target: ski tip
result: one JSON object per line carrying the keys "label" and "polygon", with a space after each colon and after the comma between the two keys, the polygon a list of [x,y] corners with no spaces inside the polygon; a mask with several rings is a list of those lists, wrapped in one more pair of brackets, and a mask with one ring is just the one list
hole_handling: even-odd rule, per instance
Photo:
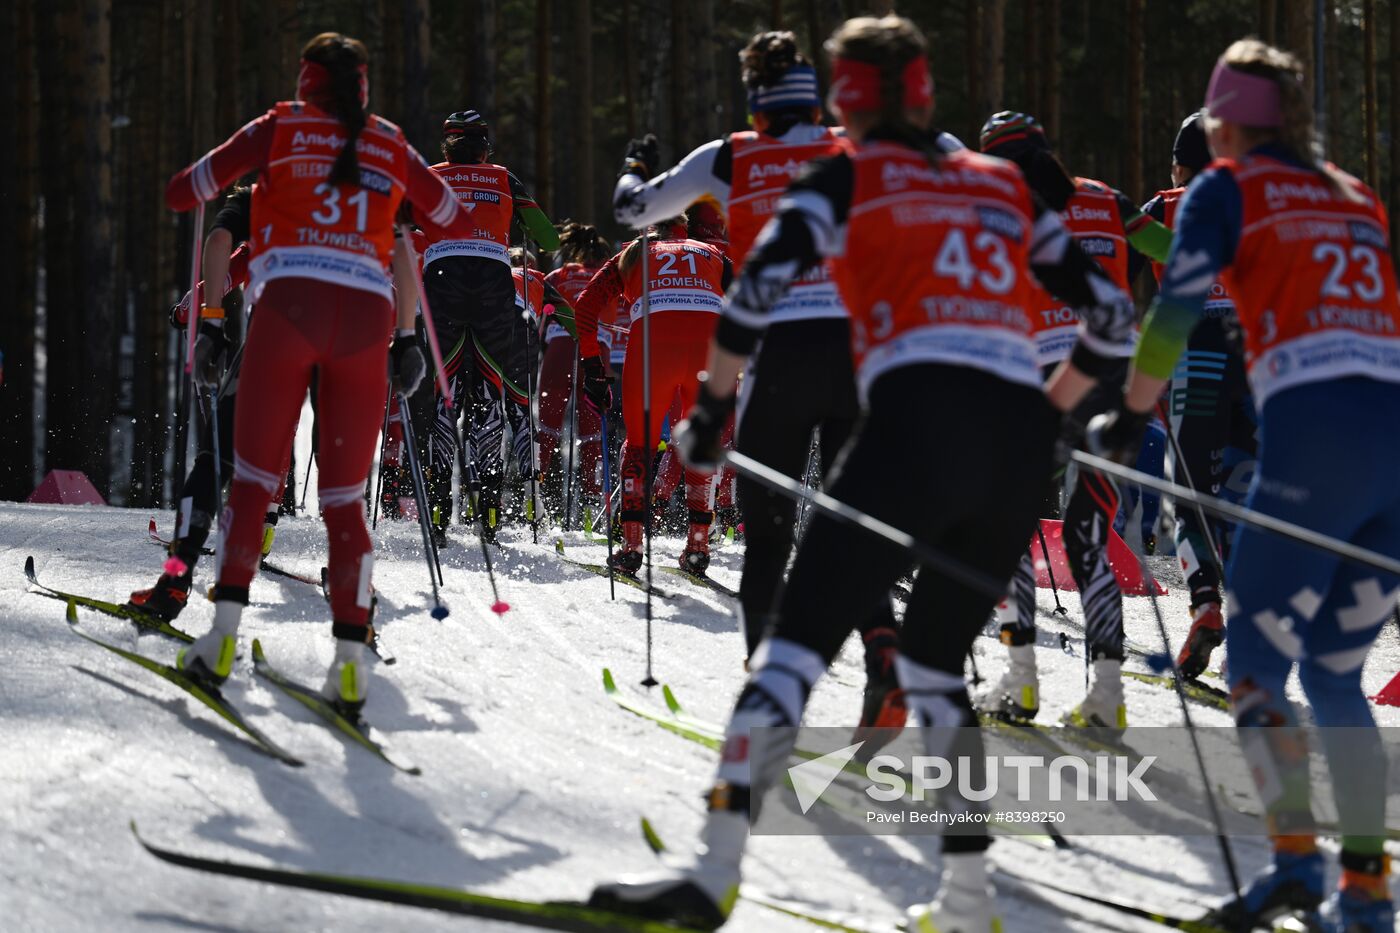
{"label": "ski tip", "polygon": [[669,685],[662,685],[663,698],[668,709],[673,713],[679,713],[681,709],[680,705]]}
{"label": "ski tip", "polygon": [[603,678],[603,683],[605,691],[610,694],[616,692],[617,688],[612,672],[606,667],[602,670]]}
{"label": "ski tip", "polygon": [[26,557],[24,568],[25,575],[32,583],[37,582],[34,561],[33,555],[31,555]]}
{"label": "ski tip", "polygon": [[254,638],[251,646],[253,659],[255,664],[265,662],[266,658],[259,638]]}
{"label": "ski tip", "polygon": [[554,544],[554,548],[557,554],[564,555],[565,551],[565,546],[562,538],[556,538]]}
{"label": "ski tip", "polygon": [[431,617],[440,621],[448,617],[450,613],[447,607],[440,604],[432,609],[430,613]]}
{"label": "ski tip", "polygon": [[666,851],[665,845],[647,817],[643,816],[640,819],[640,826],[643,837],[651,851],[659,855]]}
{"label": "ski tip", "polygon": [[71,625],[77,625],[79,621],[76,601],[72,600],[68,600],[66,606],[66,621]]}
{"label": "ski tip", "polygon": [[498,615],[502,615],[510,610],[510,605],[504,601],[496,601],[491,607],[492,612]]}

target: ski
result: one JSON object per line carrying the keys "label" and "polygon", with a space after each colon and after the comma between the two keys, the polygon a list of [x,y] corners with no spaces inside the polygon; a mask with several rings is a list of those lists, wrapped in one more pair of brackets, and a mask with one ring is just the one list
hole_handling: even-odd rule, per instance
{"label": "ski", "polygon": [[388,879],[337,875],[279,867],[266,867],[193,856],[154,845],[141,837],[133,820],[131,830],[147,853],[169,864],[205,872],[350,897],[421,908],[532,927],[576,933],[699,933],[669,924],[628,916],[570,901],[530,901],[488,895],[464,889],[434,886]]}
{"label": "ski", "polygon": [[[392,665],[397,663],[397,657],[384,646],[378,632],[374,627],[373,622],[374,614],[377,609],[377,594],[372,593],[369,622],[370,638],[368,645],[369,649],[386,665]],[[319,585],[324,599],[329,604],[330,600],[329,577],[329,569],[323,566],[320,570],[320,576]]]}
{"label": "ski", "polygon": [[[610,576],[618,582],[640,590],[644,592],[648,590],[647,584],[638,578],[619,571],[610,571],[606,565],[588,563],[576,560],[566,555],[562,539],[556,539],[555,546],[555,553],[557,558],[564,563],[577,568],[606,578]],[[649,588],[653,595],[662,598],[672,598],[677,594],[653,585]]]}
{"label": "ski", "polygon": [[24,573],[30,584],[41,595],[71,604],[76,604],[131,623],[141,631],[163,635],[174,640],[187,644],[194,641],[194,637],[164,621],[139,610],[122,605],[55,589],[42,584],[37,577],[33,556],[27,556],[24,566]]}
{"label": "ski", "polygon": [[79,636],[154,673],[182,689],[208,707],[251,740],[259,750],[291,766],[301,766],[303,762],[284,750],[251,723],[215,688],[203,685],[175,667],[167,665],[141,654],[121,648],[82,630],[78,624],[75,604],[70,601],[67,614],[70,630]]}
{"label": "ski", "polygon": [[[262,559],[259,565],[260,570],[276,575],[314,586],[321,586],[321,580],[283,568]],[[174,542],[159,535],[155,519],[151,517],[148,528],[148,535],[150,542],[168,549]],[[211,556],[215,554],[215,550],[205,547],[201,547],[201,554]]]}
{"label": "ski", "polygon": [[[603,668],[603,684],[606,695],[621,708],[650,721],[689,740],[718,751],[723,742],[723,731],[714,725],[682,718],[673,711],[664,711],[650,704],[631,698],[618,689],[611,671]],[[667,699],[668,709],[675,702],[675,710],[680,708],[668,686],[663,685],[663,693]]]}
{"label": "ski", "polygon": [[[1229,695],[1225,690],[1199,681],[1183,678],[1182,685],[1187,698],[1203,705],[1227,712],[1230,711]],[[1174,690],[1173,678],[1172,674],[1157,674],[1124,670],[1122,675],[1140,682],[1158,685],[1168,690]]]}
{"label": "ski", "polygon": [[391,752],[380,734],[367,723],[349,719],[316,691],[290,679],[271,666],[258,639],[253,639],[252,650],[255,672],[271,682],[284,693],[316,714],[333,730],[341,733],[392,767],[412,775],[422,774],[420,768]]}
{"label": "ski", "polygon": [[684,579],[698,586],[708,588],[732,599],[738,599],[740,595],[737,591],[719,583],[707,575],[697,574],[687,571],[679,567],[663,566],[657,568],[662,571]]}
{"label": "ski", "polygon": [[[1147,662],[1152,667],[1166,662],[1166,666],[1171,666],[1167,656],[1162,650],[1154,650],[1146,645],[1125,637],[1123,645],[1124,651],[1131,655],[1135,655]],[[1081,638],[1086,636],[1086,630],[1083,624],[1067,615],[1059,616],[1059,623],[1068,627],[1077,633]],[[1222,679],[1220,674],[1213,670],[1206,670],[1202,676],[1218,680]]]}

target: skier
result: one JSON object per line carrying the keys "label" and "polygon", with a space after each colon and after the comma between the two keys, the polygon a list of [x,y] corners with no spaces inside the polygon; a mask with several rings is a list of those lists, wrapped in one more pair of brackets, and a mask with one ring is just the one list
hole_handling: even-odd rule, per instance
{"label": "skier", "polygon": [[[791,32],[763,32],[754,36],[739,55],[754,130],[732,134],[699,147],[674,168],[658,176],[656,145],[647,139],[634,144],[613,198],[619,222],[646,223],[704,197],[715,199],[728,210],[730,255],[741,270],[787,185],[807,161],[837,151],[842,131],[824,126],[816,73]],[[852,364],[850,322],[826,263],[817,263],[772,308],[761,349],[743,376],[734,449],[799,480],[805,472],[814,430],[820,435],[820,475],[825,475],[849,437],[859,410]],[[777,598],[792,549],[796,514],[795,503],[750,480],[739,479],[735,487],[745,534],[744,566],[740,586],[740,621],[749,658],[775,618]],[[891,667],[898,635],[888,601],[860,621],[859,630],[866,645],[867,689],[860,723],[904,724],[904,712]],[[949,150],[962,147],[955,138],[943,133],[938,142]]]}
{"label": "skier", "polygon": [[[321,402],[320,504],[329,540],[329,584],[336,652],[322,692],[348,716],[358,716],[369,678],[363,659],[371,594],[372,549],[365,526],[362,498],[386,395],[385,355],[399,387],[409,392],[423,377],[427,367],[410,331],[395,333],[389,274],[395,214],[406,198],[429,224],[445,226],[450,235],[466,235],[472,224],[449,188],[429,169],[395,125],[367,112],[367,56],[363,43],[337,33],[321,33],[303,48],[296,100],[280,102],[171,180],[165,198],[174,210],[188,210],[246,171],[260,172],[252,200],[251,300],[259,306],[246,341],[241,382],[244,399],[235,422],[233,483],[225,512],[213,627],[177,656],[177,667],[215,686],[231,674],[237,631],[257,565],[264,510],[281,483],[283,465],[313,368],[319,371]],[[197,355],[196,367],[206,366],[206,355]]]}
{"label": "skier", "polygon": [[[615,571],[635,576],[642,564],[646,475],[653,468],[654,454],[646,449],[646,435],[658,442],[662,422],[676,397],[684,408],[694,399],[694,376],[703,368],[705,348],[717,322],[723,293],[731,278],[731,265],[720,250],[691,236],[686,217],[676,217],[659,223],[606,262],[579,296],[576,315],[582,387],[593,407],[600,412],[610,409],[610,387],[600,356],[597,334],[599,317],[610,313],[620,295],[628,302],[634,334],[624,365],[623,419],[627,432],[621,471],[621,547],[610,559]],[[687,571],[703,576],[709,564],[709,530],[713,519],[714,497],[712,471],[687,468],[685,480],[689,514],[687,542],[678,564]],[[650,331],[650,387],[643,384],[642,317],[646,314]],[[643,304],[643,247],[646,252],[649,304]],[[650,425],[644,426],[644,413],[649,407]]]}
{"label": "skier", "polygon": [[[1008,580],[1032,530],[1062,411],[1072,408],[1112,360],[1103,355],[1132,334],[1132,303],[1073,242],[1056,215],[1031,194],[1014,165],[974,153],[941,151],[930,128],[934,106],[924,38],[912,21],[893,15],[847,20],[826,45],[834,62],[830,103],[855,145],[805,166],[760,236],[725,303],[698,398],[676,439],[689,462],[708,467],[722,456],[717,442],[733,402],[734,378],[759,337],[766,315],[793,281],[827,257],[852,323],[865,416],[828,486],[832,496],[892,524],[993,579]],[[771,741],[762,760],[749,758],[750,728],[797,726],[811,689],[833,659],[855,620],[874,610],[912,561],[903,549],[819,514],[810,522],[779,604],[778,621],[753,656],[752,670],[730,721],[702,841],[693,864],[649,878],[628,878],[596,888],[593,904],[709,929],[723,923],[736,898],[750,815],[787,755]],[[916,579],[901,633],[899,679],[921,726],[977,726],[963,674],[966,655],[996,599],[926,566]],[[942,889],[934,902],[912,910],[910,929],[989,933],[998,928],[985,859],[987,835],[947,836]],[[1082,309],[1083,337],[1047,386],[1036,363],[1028,311],[1032,269],[1037,279]],[[940,410],[938,431],[909,430],[909,399],[957,399]],[[930,755],[947,755],[948,729],[927,728]],[[924,482],[917,497],[889,478],[915,475]],[[986,757],[979,738],[958,752],[979,763]]]}
{"label": "skier", "polygon": [[451,518],[451,479],[458,452],[457,416],[468,411],[468,448],[475,477],[462,476],[462,484],[483,514],[487,537],[494,536],[500,513],[504,465],[501,447],[505,419],[528,438],[527,345],[520,340],[509,249],[513,221],[519,223],[546,251],[558,247],[558,234],[520,181],[506,167],[487,162],[493,150],[488,122],[474,109],[451,113],[444,121],[440,146],[445,161],[431,167],[468,207],[473,226],[465,236],[430,235],[423,257],[425,291],[446,356],[444,366],[453,389],[454,407],[450,410],[432,385],[425,385],[411,402],[421,461],[426,465],[434,533],[440,546],[446,543],[446,528]]}
{"label": "skier", "polygon": [[[1143,214],[1126,196],[1101,182],[1070,175],[1056,157],[1040,124],[1029,114],[1004,111],[990,117],[981,130],[980,147],[983,152],[1018,164],[1031,187],[1060,217],[1082,249],[1098,262],[1117,287],[1127,292],[1130,248],[1164,260],[1171,241],[1170,230]],[[1121,668],[1125,656],[1121,591],[1106,556],[1109,537],[1120,502],[1113,482],[1099,473],[1079,469],[1064,512],[1063,541],[1074,579],[1081,596],[1086,622],[1088,655],[1092,659],[1091,680],[1083,702],[1066,716],[1067,722],[1120,734],[1127,726]],[[1008,646],[1009,668],[1002,678],[983,696],[982,705],[1012,719],[1032,719],[1039,711],[1038,673],[1035,658],[1034,574],[1029,551],[1018,565],[1005,611],[1001,613],[1001,640]],[[1038,363],[1047,377],[1067,358],[1076,338],[1078,317],[1074,309],[1043,289],[1036,288],[1031,316]],[[1106,376],[1067,419],[1067,443],[1076,444],[1089,417],[1109,407],[1120,386],[1135,344],[1131,337],[1114,349],[1115,372]]]}
{"label": "skier", "polygon": [[[560,306],[554,304],[554,311],[545,317],[544,352],[539,385],[539,473],[546,478],[559,446],[562,426],[574,391],[576,362],[578,357],[571,319],[566,326]],[[557,256],[561,264],[544,279],[570,307],[612,253],[608,243],[595,226],[565,221],[562,228]],[[591,527],[593,511],[591,505],[601,494],[601,419],[595,407],[575,404],[576,425],[585,527]],[[599,345],[605,347],[604,331],[599,327]],[[546,298],[546,308],[552,307]]]}
{"label": "skier", "polygon": [[[1182,458],[1175,469],[1178,483],[1189,478],[1198,490],[1219,496],[1233,464],[1242,472],[1250,472],[1256,448],[1255,422],[1242,351],[1237,335],[1239,324],[1233,301],[1222,282],[1213,283],[1203,315],[1170,379],[1169,414]],[[1192,625],[1176,661],[1185,677],[1196,678],[1208,667],[1212,651],[1224,639],[1221,586],[1216,564],[1229,556],[1213,554],[1211,539],[1224,550],[1228,542],[1221,527],[1202,528],[1196,511],[1184,505],[1176,509],[1175,536],[1177,553],[1190,594]],[[1157,192],[1142,211],[1172,228],[1188,184],[1211,160],[1199,111],[1183,120],[1174,144],[1171,171],[1174,187]],[[1163,268],[1158,262],[1151,265],[1160,287]]]}
{"label": "skier", "polygon": [[[1297,58],[1256,39],[1235,41],[1218,60],[1205,95],[1205,130],[1216,160],[1191,182],[1175,216],[1177,237],[1142,335],[1123,403],[1090,426],[1101,447],[1121,461],[1132,456],[1143,425],[1202,315],[1219,276],[1232,297],[1245,334],[1248,374],[1260,414],[1259,466],[1245,504],[1253,509],[1387,555],[1400,552],[1400,496],[1392,469],[1400,427],[1400,316],[1385,211],[1374,191],[1316,156],[1313,113]],[[1362,666],[1378,632],[1393,611],[1400,580],[1242,525],[1236,530],[1229,569],[1226,641],[1232,705],[1246,755],[1266,808],[1274,852],[1273,865],[1216,913],[1215,925],[1244,930],[1289,910],[1312,911],[1322,899],[1325,873],[1309,799],[1308,754],[1284,686],[1295,662],[1331,769],[1342,830],[1341,883],[1317,920],[1328,933],[1391,933],[1395,912],[1387,887],[1389,857],[1384,853],[1385,757],[1361,683]]]}
{"label": "skier", "polygon": [[[210,365],[195,377],[218,389],[218,425],[202,418],[197,457],[175,497],[178,504],[174,536],[168,550],[171,557],[153,587],[132,592],[125,607],[167,622],[177,618],[187,604],[194,573],[224,494],[216,479],[213,431],[218,431],[221,460],[216,474],[225,486],[231,481],[233,470],[233,428],[236,405],[240,353],[235,353],[226,377],[220,380],[224,359],[232,350],[223,297],[246,281],[250,251],[248,246],[251,187],[238,185],[226,197],[203,243],[201,292],[205,302],[198,312],[198,339],[207,345],[201,352]],[[266,512],[262,554],[268,555],[278,517],[277,496]],[[189,326],[191,295],[187,294],[171,311],[171,324],[180,330]]]}

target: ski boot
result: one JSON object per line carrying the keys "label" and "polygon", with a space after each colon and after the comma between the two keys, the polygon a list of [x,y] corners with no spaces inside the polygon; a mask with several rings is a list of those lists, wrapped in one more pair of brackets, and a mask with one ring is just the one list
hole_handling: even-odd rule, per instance
{"label": "ski boot", "polygon": [[1391,867],[1389,855],[1362,855],[1342,850],[1342,875],[1338,889],[1325,901],[1313,925],[1324,933],[1376,933],[1380,931],[1394,931],[1396,924],[1394,906],[1387,885]]}
{"label": "ski boot", "polygon": [[878,627],[864,634],[866,682],[859,724],[861,728],[900,728],[906,724],[908,716],[904,693],[899,684],[894,665],[899,646],[898,632],[888,627]]}
{"label": "ski boot", "polygon": [[1224,636],[1224,624],[1219,603],[1209,602],[1194,608],[1192,625],[1177,659],[1177,664],[1182,676],[1187,679],[1197,679],[1207,669],[1213,650],[1222,643]]}
{"label": "ski boot", "polygon": [[1106,738],[1117,741],[1127,729],[1127,720],[1122,681],[1121,660],[1099,658],[1093,661],[1090,686],[1083,702],[1065,717],[1066,724],[1083,728],[1091,728],[1103,732]]}
{"label": "ski boot", "polygon": [[726,922],[737,898],[740,880],[739,865],[748,831],[747,815],[729,811],[711,811],[697,855],[691,864],[645,875],[624,876],[616,881],[597,885],[589,900],[589,906],[701,930],[715,930]]}
{"label": "ski boot", "polygon": [[643,563],[642,544],[643,531],[639,513],[628,512],[626,518],[620,522],[621,549],[610,556],[608,564],[615,571],[635,578]]}
{"label": "ski boot", "polygon": [[1322,901],[1325,871],[1322,856],[1314,850],[1298,853],[1276,850],[1272,866],[1248,884],[1240,896],[1211,911],[1202,919],[1203,923],[1231,931],[1246,933],[1261,925],[1268,926],[1275,919],[1298,912],[1313,913]]}
{"label": "ski boot", "polygon": [[706,511],[699,511],[691,509],[686,548],[679,559],[681,569],[691,574],[704,577],[710,563],[709,544],[709,535],[714,513]]}
{"label": "ski boot", "polygon": [[124,608],[135,610],[165,622],[172,622],[183,611],[188,601],[188,595],[192,585],[192,574],[188,573],[178,577],[164,572],[152,588],[132,592]]}
{"label": "ski boot", "polygon": [[363,707],[368,684],[368,666],[364,660],[367,634],[361,627],[347,625],[343,626],[338,623],[332,627],[336,634],[336,652],[322,689],[322,694],[339,713],[352,722],[358,722],[360,713]]}
{"label": "ski boot", "polygon": [[995,892],[989,880],[985,853],[980,852],[946,853],[943,857],[944,866],[939,894],[931,903],[912,908],[907,913],[907,928],[918,933],[1002,933],[1003,926],[995,911]]}
{"label": "ski boot", "polygon": [[280,516],[276,508],[271,508],[265,515],[264,527],[260,553],[260,557],[264,559],[270,555],[274,542],[276,530]]}
{"label": "ski boot", "polygon": [[524,483],[524,518],[526,524],[534,524],[547,525],[551,511],[550,504],[547,499],[547,493],[544,475],[538,475],[532,484],[528,479]]}
{"label": "ski boot", "polygon": [[216,692],[231,674],[236,652],[236,638],[242,612],[247,600],[247,588],[240,589],[229,595],[228,588],[221,592],[217,586],[214,623],[209,631],[178,652],[175,667],[202,685]]}
{"label": "ski boot", "polygon": [[979,699],[979,706],[983,711],[1013,722],[1027,722],[1034,719],[1039,710],[1038,673],[1034,644],[1015,645],[1007,644],[1009,667],[997,682],[987,689]]}

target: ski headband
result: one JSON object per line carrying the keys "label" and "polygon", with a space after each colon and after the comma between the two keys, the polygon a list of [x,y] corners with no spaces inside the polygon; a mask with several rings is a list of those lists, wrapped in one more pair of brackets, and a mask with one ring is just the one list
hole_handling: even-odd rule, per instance
{"label": "ski headband", "polygon": [[749,91],[747,100],[749,112],[756,113],[778,109],[821,106],[816,71],[811,65],[796,65],[787,71],[777,83],[770,85],[762,85]]}
{"label": "ski headband", "polygon": [[[331,71],[322,64],[301,59],[297,85],[297,99],[314,103],[329,100],[333,95]],[[366,65],[361,64],[356,67],[359,79],[359,100],[362,108],[367,106],[368,102],[369,89]]]}
{"label": "ski headband", "polygon": [[[828,99],[833,108],[838,107],[844,111],[877,111],[882,109],[881,66],[839,57],[834,60],[831,87]],[[905,66],[901,78],[903,107],[913,109],[930,105],[933,100],[933,83],[929,73],[927,55],[919,55]]]}
{"label": "ski headband", "polygon": [[1276,79],[1250,74],[1233,68],[1221,59],[1215,66],[1206,94],[1204,108],[1212,118],[1253,127],[1277,127],[1282,125],[1282,110],[1280,90]]}

